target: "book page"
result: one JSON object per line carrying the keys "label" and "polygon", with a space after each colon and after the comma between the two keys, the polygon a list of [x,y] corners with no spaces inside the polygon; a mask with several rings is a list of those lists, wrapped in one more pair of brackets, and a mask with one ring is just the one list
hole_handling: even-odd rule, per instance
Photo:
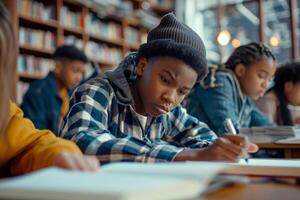
{"label": "book page", "polygon": [[294,137],[283,139],[278,140],[274,143],[283,144],[300,144],[300,135],[299,131],[297,132],[296,133],[295,137]]}
{"label": "book page", "polygon": [[243,159],[238,163],[233,163],[229,165],[228,166],[222,173],[229,174],[248,175],[252,176],[277,177],[300,177],[300,160],[277,159],[249,159],[247,164]]}
{"label": "book page", "polygon": [[119,163],[115,163],[106,165],[101,169],[108,174],[108,172],[115,173],[125,173],[138,174],[149,175],[153,176],[154,175],[162,177],[165,176],[169,177],[171,176],[191,179],[198,180],[209,180],[219,172],[226,167],[226,163],[202,162],[176,162],[174,163]]}
{"label": "book page", "polygon": [[238,164],[247,165],[258,166],[262,166],[279,167],[292,167],[299,168],[300,171],[300,160],[296,160],[278,159],[248,159],[248,162],[247,162],[243,159],[241,159]]}
{"label": "book page", "polygon": [[174,177],[169,177],[145,176],[141,174],[107,173],[101,171],[94,173],[71,171],[64,170],[56,168],[49,168],[29,174],[0,181],[0,199],[22,199],[47,200],[51,199],[70,200],[80,200],[84,199],[95,200],[101,199],[106,200],[124,200],[145,199],[149,200],[172,199],[179,197],[182,199],[186,199],[198,196],[207,186],[201,182]]}

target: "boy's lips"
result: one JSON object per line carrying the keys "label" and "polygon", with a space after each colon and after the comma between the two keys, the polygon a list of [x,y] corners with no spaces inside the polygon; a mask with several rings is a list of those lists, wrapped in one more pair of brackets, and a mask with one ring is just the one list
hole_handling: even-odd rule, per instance
{"label": "boy's lips", "polygon": [[164,114],[170,111],[169,110],[167,107],[159,105],[154,105],[155,110],[159,112],[159,114]]}
{"label": "boy's lips", "polygon": [[261,91],[257,94],[259,94],[259,98],[260,97],[264,96],[265,92],[266,91]]}

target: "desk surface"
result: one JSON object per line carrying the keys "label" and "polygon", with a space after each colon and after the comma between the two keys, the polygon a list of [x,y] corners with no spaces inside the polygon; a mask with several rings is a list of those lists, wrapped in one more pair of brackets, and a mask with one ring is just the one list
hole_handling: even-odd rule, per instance
{"label": "desk surface", "polygon": [[261,200],[296,200],[300,199],[300,186],[283,184],[267,183],[254,183],[252,184],[231,186],[226,188],[221,189],[206,195],[202,198],[205,200]]}
{"label": "desk surface", "polygon": [[293,149],[300,149],[300,144],[282,144],[266,143],[258,143],[257,145],[261,148],[271,148],[286,149],[288,148]]}

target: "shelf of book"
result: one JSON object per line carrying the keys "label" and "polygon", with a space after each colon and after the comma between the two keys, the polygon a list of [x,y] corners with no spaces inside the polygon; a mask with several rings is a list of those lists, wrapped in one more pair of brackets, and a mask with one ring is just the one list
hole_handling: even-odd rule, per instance
{"label": "shelf of book", "polygon": [[58,24],[57,23],[57,22],[53,20],[49,20],[47,21],[41,20],[37,18],[29,16],[20,15],[19,18],[19,23],[20,25],[33,27],[41,29],[46,29],[53,30],[57,29]]}
{"label": "shelf of book", "polygon": [[23,73],[18,73],[18,76],[21,81],[26,81],[24,82],[40,79],[44,77],[44,76],[39,73],[33,73],[21,72]]}
{"label": "shelf of book", "polygon": [[46,57],[48,58],[52,57],[53,51],[54,50],[49,49],[45,49],[33,47],[29,45],[25,45],[27,44],[23,45],[20,45],[19,47],[20,53],[25,54],[30,54],[42,57]]}
{"label": "shelf of book", "polygon": [[82,39],[84,32],[82,28],[65,27],[64,28],[63,26],[63,30],[64,34],[70,34],[78,36],[76,37],[81,37]]}
{"label": "shelf of book", "polygon": [[[115,67],[128,52],[138,50],[140,44],[145,42],[147,33],[152,26],[146,25],[142,16],[134,14],[137,11],[143,10],[142,5],[145,1],[151,6],[150,10],[157,11],[157,19],[162,12],[167,12],[167,9],[163,8],[159,9],[159,5],[153,0],[144,1],[140,0],[117,0],[117,7],[124,7],[124,2],[129,2],[130,10],[126,12],[110,11],[110,5],[106,9],[104,4],[115,4],[112,2],[97,2],[92,0],[4,0],[10,4],[13,1],[16,7],[8,6],[12,15],[12,19],[16,19],[14,23],[18,25],[16,28],[19,33],[19,49],[20,55],[31,56],[38,59],[42,58],[51,59],[53,52],[57,46],[64,44],[74,44],[85,51],[90,60],[94,61],[100,66],[102,73]],[[25,70],[18,74],[20,79],[26,82],[42,78],[45,76],[34,72]],[[103,5],[99,6],[94,6],[98,3]],[[173,0],[163,0],[166,1],[175,1]]]}
{"label": "shelf of book", "polygon": [[89,39],[91,40],[99,43],[103,43],[119,47],[123,47],[124,43],[123,39],[112,39],[99,36],[92,35],[88,35]]}

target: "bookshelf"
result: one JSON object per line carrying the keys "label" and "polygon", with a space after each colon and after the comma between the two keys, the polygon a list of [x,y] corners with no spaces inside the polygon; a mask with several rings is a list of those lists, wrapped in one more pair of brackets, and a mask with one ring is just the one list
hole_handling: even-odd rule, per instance
{"label": "bookshelf", "polygon": [[[149,24],[149,19],[156,20],[155,25],[162,15],[173,10],[175,0],[118,0],[116,5],[117,9],[110,11],[110,7],[106,7],[95,3],[91,0],[4,0],[10,12],[19,41],[18,73],[19,81],[16,87],[16,99],[17,103],[21,103],[22,97],[31,81],[43,78],[49,71],[54,68],[54,64],[51,60],[52,54],[56,47],[64,44],[74,44],[85,51],[90,60],[97,64],[103,73],[116,67],[121,59],[130,52],[138,50],[140,44],[146,41],[148,30],[153,26]],[[121,15],[123,7],[128,7],[127,11]],[[152,15],[145,15],[146,11]],[[135,15],[140,12],[142,15]]]}

